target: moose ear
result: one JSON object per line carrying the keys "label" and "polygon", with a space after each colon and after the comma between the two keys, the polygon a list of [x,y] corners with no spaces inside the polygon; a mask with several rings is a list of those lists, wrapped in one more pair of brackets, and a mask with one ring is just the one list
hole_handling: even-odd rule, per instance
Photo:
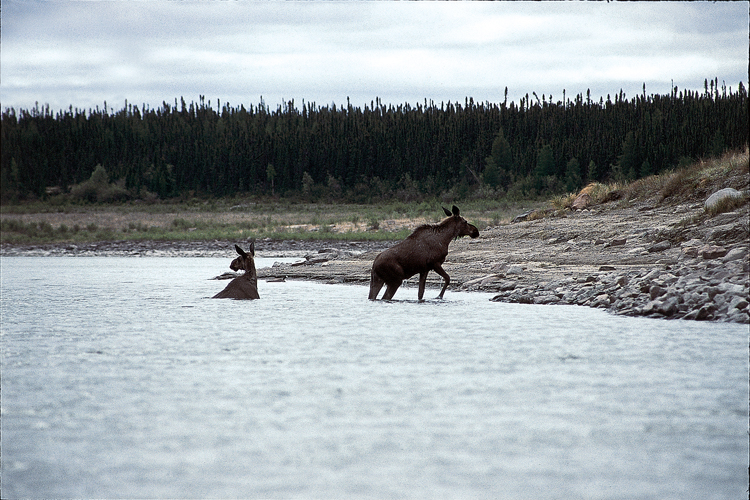
{"label": "moose ear", "polygon": [[237,253],[241,256],[246,257],[247,255],[239,246],[235,244],[235,248]]}
{"label": "moose ear", "polygon": [[254,242],[255,241],[251,242],[249,249],[249,253],[253,256],[255,255],[254,248]]}
{"label": "moose ear", "polygon": [[450,217],[452,215],[451,212],[446,209],[447,208],[442,207],[446,216]]}
{"label": "moose ear", "polygon": [[459,216],[460,210],[459,212],[459,208],[454,205],[452,207],[452,212],[454,216]]}

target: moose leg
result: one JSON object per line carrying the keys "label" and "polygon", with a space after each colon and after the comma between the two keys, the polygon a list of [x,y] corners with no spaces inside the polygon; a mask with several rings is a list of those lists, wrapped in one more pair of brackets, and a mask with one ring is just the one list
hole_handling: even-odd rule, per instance
{"label": "moose leg", "polygon": [[384,300],[391,300],[395,293],[402,283],[401,279],[400,281],[392,282],[387,284],[387,288],[382,298]]}
{"label": "moose leg", "polygon": [[384,284],[384,282],[377,274],[374,270],[371,273],[371,277],[369,297],[367,297],[371,300],[376,300],[379,293],[381,289]]}
{"label": "moose leg", "polygon": [[426,279],[429,271],[423,271],[420,275],[419,279],[418,298],[419,301],[422,301],[423,299],[425,289]]}
{"label": "moose leg", "polygon": [[438,264],[434,266],[434,271],[444,278],[444,284],[442,288],[440,293],[437,298],[442,299],[445,291],[450,283],[450,278],[446,271]]}

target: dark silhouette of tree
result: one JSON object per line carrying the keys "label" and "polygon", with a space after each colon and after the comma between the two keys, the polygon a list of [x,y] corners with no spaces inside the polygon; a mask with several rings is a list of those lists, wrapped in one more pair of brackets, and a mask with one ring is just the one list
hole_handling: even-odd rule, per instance
{"label": "dark silhouette of tree", "polygon": [[371,201],[400,192],[405,197],[437,196],[444,192],[464,196],[481,184],[519,191],[561,189],[568,187],[567,159],[575,158],[588,168],[579,176],[601,181],[620,171],[622,177],[633,178],[677,167],[682,159],[694,159],[746,146],[748,134],[748,106],[746,89],[741,82],[736,90],[711,79],[700,92],[672,89],[669,95],[638,95],[628,100],[623,91],[595,102],[589,92],[555,102],[552,96],[525,96],[517,102],[481,103],[468,98],[461,102],[385,105],[377,98],[364,108],[289,101],[272,110],[267,104],[233,106],[217,100],[215,109],[202,95],[197,103],[176,99],[157,108],[127,103],[119,112],[107,106],[84,110],[71,108],[54,113],[47,107],[2,111],[0,191],[3,201],[46,196],[47,188],[58,186],[63,192],[88,180],[98,164],[107,171],[111,184],[119,181],[135,197],[147,192],[162,198],[193,195],[224,196],[239,193],[285,195]]}

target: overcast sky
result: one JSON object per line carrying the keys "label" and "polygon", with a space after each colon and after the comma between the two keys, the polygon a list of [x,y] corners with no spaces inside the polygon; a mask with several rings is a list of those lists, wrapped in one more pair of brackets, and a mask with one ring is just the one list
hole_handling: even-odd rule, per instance
{"label": "overcast sky", "polygon": [[378,96],[384,104],[460,101],[503,102],[505,86],[513,102],[533,91],[561,100],[564,88],[568,99],[589,89],[594,99],[624,90],[628,97],[641,93],[644,82],[648,93],[669,94],[671,82],[680,88],[703,89],[704,80],[716,77],[734,89],[748,81],[748,2],[646,2],[624,3],[564,2],[449,2],[409,2],[101,1],[41,1],[3,0],[0,57],[0,105],[17,109],[49,104],[53,110],[104,106],[120,110],[126,102],[157,107],[181,97],[197,103],[201,94],[215,107],[217,99],[232,106],[265,103],[273,109],[284,100],[322,105],[351,103],[362,108]]}

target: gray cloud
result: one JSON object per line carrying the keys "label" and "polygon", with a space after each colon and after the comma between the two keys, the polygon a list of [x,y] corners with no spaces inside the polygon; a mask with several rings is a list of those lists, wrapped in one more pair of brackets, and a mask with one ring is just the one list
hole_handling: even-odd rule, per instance
{"label": "gray cloud", "polygon": [[378,97],[385,103],[463,101],[467,96],[479,101],[501,101],[506,85],[513,100],[533,91],[560,99],[565,88],[569,98],[590,88],[596,98],[624,90],[629,95],[641,92],[644,81],[648,92],[668,93],[672,81],[682,88],[702,88],[704,79],[716,76],[736,88],[737,81],[747,82],[748,16],[746,3],[591,3],[587,2],[527,3],[478,3],[304,2],[300,3],[250,2],[52,2],[5,0],[3,6],[2,80],[0,90],[1,106],[30,107],[37,101],[57,108],[98,106],[104,101],[119,109],[125,100],[157,106],[183,96],[189,101],[201,95],[233,104],[256,104],[261,96],[273,107],[284,99],[322,104],[351,102],[359,107]]}

